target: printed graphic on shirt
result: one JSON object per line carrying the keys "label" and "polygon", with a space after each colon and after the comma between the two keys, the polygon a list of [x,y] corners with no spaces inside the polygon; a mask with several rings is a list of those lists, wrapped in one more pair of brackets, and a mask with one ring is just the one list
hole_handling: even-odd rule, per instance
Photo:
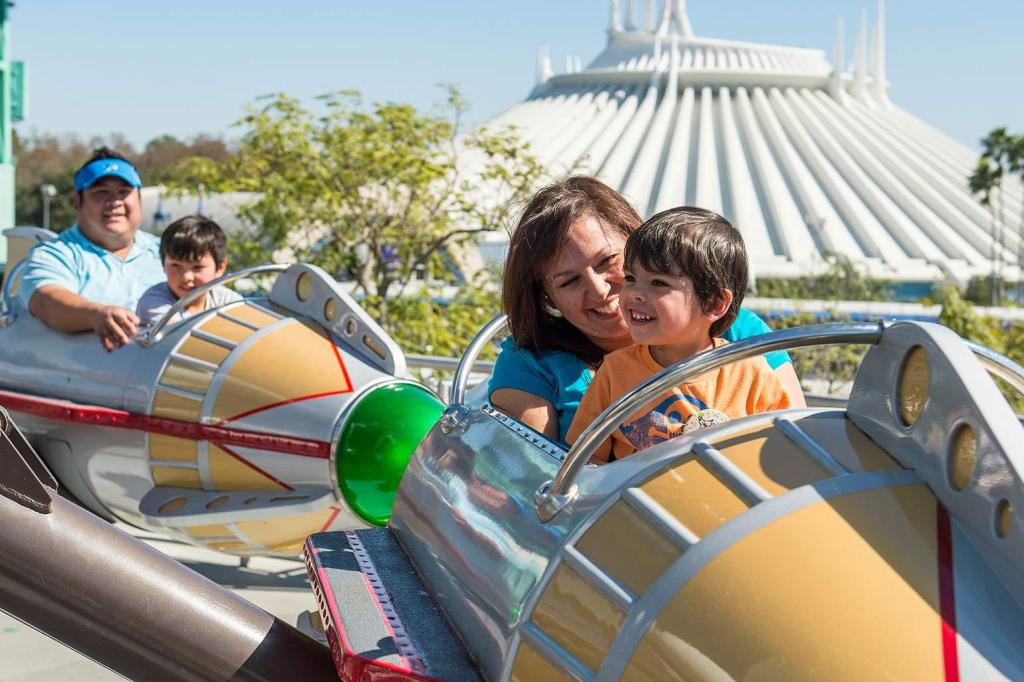
{"label": "printed graphic on shirt", "polygon": [[625,423],[619,428],[623,434],[638,451],[642,450],[684,433],[688,433],[728,421],[729,417],[721,411],[711,408],[696,397],[684,394],[673,394],[637,420]]}

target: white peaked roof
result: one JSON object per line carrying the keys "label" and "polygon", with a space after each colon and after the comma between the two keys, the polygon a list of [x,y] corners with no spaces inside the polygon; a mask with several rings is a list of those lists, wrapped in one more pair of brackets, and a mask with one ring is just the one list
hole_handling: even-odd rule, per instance
{"label": "white peaked roof", "polygon": [[989,273],[998,249],[1008,278],[1016,274],[1022,195],[1016,182],[1006,181],[1005,210],[1008,225],[1001,246],[993,243],[990,212],[971,195],[966,181],[978,158],[975,153],[890,102],[885,72],[883,8],[881,2],[870,46],[864,12],[849,70],[845,67],[841,20],[833,64],[823,51],[696,37],[692,31],[683,0],[666,0],[660,12],[647,0],[639,18],[633,0],[627,0],[625,17],[614,0],[607,47],[584,70],[577,59],[568,59],[565,73],[554,73],[545,49],[541,53],[537,86],[528,98],[486,124],[492,129],[512,124],[547,166],[596,175],[628,197],[645,217],[675,205],[696,205],[724,213],[743,233],[756,277],[793,277],[822,270],[826,252],[843,254],[864,265],[873,276],[909,281],[959,280]]}

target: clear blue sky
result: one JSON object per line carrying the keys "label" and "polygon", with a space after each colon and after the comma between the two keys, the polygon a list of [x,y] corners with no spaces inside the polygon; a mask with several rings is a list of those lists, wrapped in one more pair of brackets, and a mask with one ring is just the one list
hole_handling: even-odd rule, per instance
{"label": "clear blue sky", "polygon": [[[17,0],[10,22],[13,58],[25,61],[29,72],[29,120],[17,125],[19,132],[73,133],[83,136],[120,132],[137,145],[166,132],[183,138],[202,132],[235,138],[231,125],[251,98],[279,90],[302,98],[341,88],[357,88],[370,100],[406,101],[425,108],[438,99],[437,82],[459,84],[472,106],[469,119],[478,123],[515,104],[527,94],[534,81],[537,47],[549,46],[556,71],[562,71],[566,54],[581,56],[585,66],[605,46],[608,0],[369,0],[176,0]],[[894,102],[969,146],[997,124],[1024,133],[1024,80],[1021,47],[1024,1],[887,0],[888,73]],[[697,35],[825,49],[831,55],[839,15],[846,18],[848,61],[861,6],[867,6],[873,21],[876,2],[785,0],[689,0],[687,9]]]}

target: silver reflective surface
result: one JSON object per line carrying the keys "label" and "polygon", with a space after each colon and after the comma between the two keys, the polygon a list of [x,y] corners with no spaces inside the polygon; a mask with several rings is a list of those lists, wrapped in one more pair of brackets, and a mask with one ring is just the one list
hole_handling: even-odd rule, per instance
{"label": "silver reflective surface", "polygon": [[525,601],[565,537],[568,523],[581,516],[567,514],[556,523],[540,525],[534,512],[533,493],[540,484],[553,476],[558,466],[557,456],[544,452],[480,409],[473,409],[461,425],[446,435],[435,425],[414,456],[400,486],[390,525],[420,572],[425,583],[439,601],[488,679],[498,679]]}

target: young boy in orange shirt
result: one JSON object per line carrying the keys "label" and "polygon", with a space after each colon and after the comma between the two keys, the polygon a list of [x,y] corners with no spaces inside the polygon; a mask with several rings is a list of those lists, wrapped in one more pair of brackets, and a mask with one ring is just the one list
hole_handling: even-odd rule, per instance
{"label": "young boy in orange shirt", "polygon": [[[666,367],[727,342],[717,336],[728,329],[735,318],[747,286],[748,270],[747,257],[741,235],[725,218],[711,211],[687,206],[663,211],[650,219],[629,237],[625,249],[625,284],[620,296],[620,308],[636,345],[610,353],[605,358],[583,398],[567,435],[572,444],[598,414],[634,387]],[[751,414],[790,407],[788,396],[762,355],[732,363],[687,381],[632,415],[595,451],[594,460],[607,463],[681,434]]]}

